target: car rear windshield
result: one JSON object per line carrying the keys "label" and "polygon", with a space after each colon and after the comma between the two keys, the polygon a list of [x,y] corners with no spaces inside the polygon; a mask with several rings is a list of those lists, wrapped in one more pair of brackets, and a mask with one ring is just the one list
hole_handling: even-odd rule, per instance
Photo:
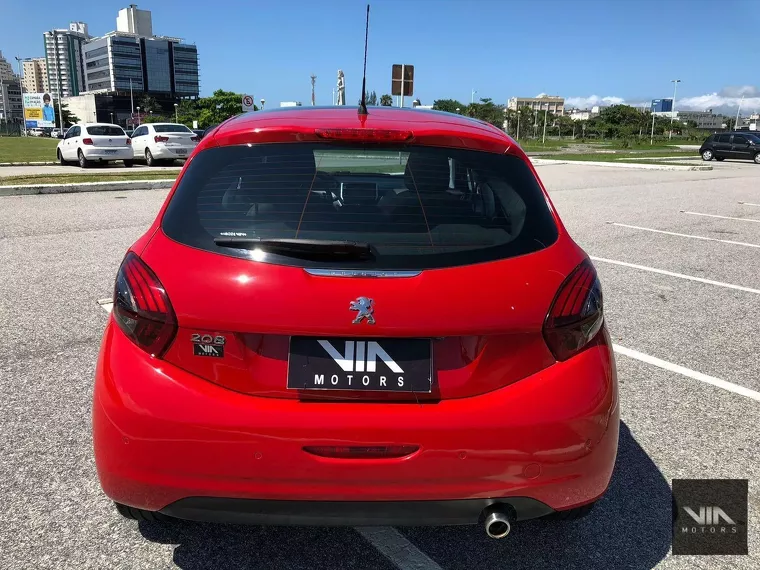
{"label": "car rear windshield", "polygon": [[95,125],[97,126],[87,126],[87,134],[95,136],[124,136],[125,134],[123,130],[119,127],[111,126]]}
{"label": "car rear windshield", "polygon": [[[266,260],[285,265],[393,270],[440,268],[503,259],[538,251],[557,241],[558,231],[538,183],[528,166],[519,157],[468,150],[414,146],[386,148],[295,143],[217,147],[203,151],[190,162],[162,219],[163,230],[170,238],[190,246],[222,254],[250,258],[257,240],[320,240],[367,243],[373,253],[360,259],[323,256],[318,261],[303,255],[290,255],[279,248],[266,254]],[[229,238],[252,242],[239,247],[219,242]]]}
{"label": "car rear windshield", "polygon": [[154,125],[155,132],[160,133],[192,133],[189,128],[183,125]]}

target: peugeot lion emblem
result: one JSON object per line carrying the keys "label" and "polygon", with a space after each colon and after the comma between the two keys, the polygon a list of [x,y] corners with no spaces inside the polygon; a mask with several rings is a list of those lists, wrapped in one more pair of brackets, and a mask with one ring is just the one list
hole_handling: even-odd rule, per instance
{"label": "peugeot lion emblem", "polygon": [[354,324],[358,324],[362,322],[362,320],[366,319],[367,323],[371,325],[375,324],[375,319],[373,315],[374,311],[374,302],[372,299],[365,297],[359,297],[350,303],[350,310],[359,312],[352,322]]}

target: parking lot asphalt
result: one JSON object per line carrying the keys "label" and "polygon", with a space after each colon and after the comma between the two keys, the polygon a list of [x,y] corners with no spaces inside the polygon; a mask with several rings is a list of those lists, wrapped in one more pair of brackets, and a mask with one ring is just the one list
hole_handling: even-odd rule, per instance
{"label": "parking lot asphalt", "polygon": [[[114,276],[127,247],[150,225],[166,194],[164,190],[0,197],[0,326],[6,354],[0,362],[0,496],[4,504],[0,525],[0,568],[136,568],[376,569],[567,568],[760,568],[760,393],[760,362],[757,358],[760,315],[760,166],[726,162],[710,172],[633,171],[583,165],[550,165],[537,168],[568,230],[593,258],[603,285],[607,323],[616,346],[656,359],[657,364],[617,353],[622,422],[618,460],[610,489],[589,517],[578,522],[533,521],[517,525],[506,540],[489,540],[481,527],[371,529],[239,527],[178,522],[170,525],[122,520],[99,489],[92,456],[90,422],[92,380],[100,337],[108,315],[95,301],[111,296]],[[673,478],[749,478],[750,556],[671,556],[671,512],[670,484]]]}
{"label": "parking lot asphalt", "polygon": [[0,167],[0,186],[4,177],[67,174],[93,174],[100,175],[104,174],[115,175],[121,175],[127,173],[165,171],[174,171],[178,172],[181,168],[181,163],[169,165],[149,167],[145,164],[140,163],[136,163],[129,170],[120,162],[103,164],[96,164],[89,168],[81,168],[74,163],[63,166],[59,165],[31,166],[8,166]]}

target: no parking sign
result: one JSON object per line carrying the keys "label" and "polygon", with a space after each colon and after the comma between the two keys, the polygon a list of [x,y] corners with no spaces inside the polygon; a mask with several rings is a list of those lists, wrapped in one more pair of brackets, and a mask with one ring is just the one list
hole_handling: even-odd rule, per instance
{"label": "no parking sign", "polygon": [[242,100],[242,108],[243,112],[254,111],[255,109],[254,104],[254,100],[252,95],[243,95]]}

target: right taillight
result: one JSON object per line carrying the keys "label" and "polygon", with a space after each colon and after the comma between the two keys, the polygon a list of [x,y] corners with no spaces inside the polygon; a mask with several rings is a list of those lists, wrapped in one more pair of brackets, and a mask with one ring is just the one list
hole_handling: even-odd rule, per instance
{"label": "right taillight", "polygon": [[558,361],[566,360],[579,352],[592,341],[603,325],[603,303],[601,285],[597,277],[595,269],[588,259],[573,270],[561,285],[553,301],[543,327],[543,336],[552,353]]}
{"label": "right taillight", "polygon": [[176,318],[168,297],[161,283],[149,267],[134,252],[129,252],[124,259],[117,275],[114,293],[113,317],[120,329],[138,346],[153,356],[160,357],[175,337],[177,329]]}

